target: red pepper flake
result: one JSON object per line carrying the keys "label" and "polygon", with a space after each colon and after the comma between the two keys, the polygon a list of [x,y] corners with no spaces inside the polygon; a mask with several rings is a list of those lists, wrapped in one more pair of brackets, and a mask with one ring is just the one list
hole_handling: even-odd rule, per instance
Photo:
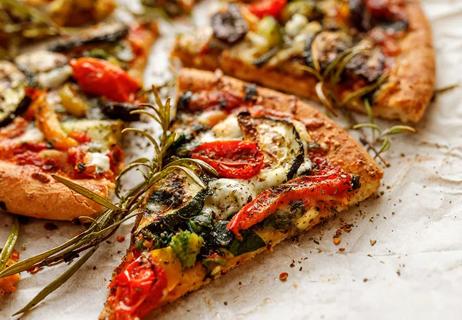
{"label": "red pepper flake", "polygon": [[119,243],[120,241],[120,243],[125,241],[125,237],[121,235],[120,235],[116,237],[116,239]]}
{"label": "red pepper flake", "polygon": [[285,282],[288,278],[288,274],[287,272],[283,272],[279,274],[279,279],[280,281]]}
{"label": "red pepper flake", "polygon": [[334,237],[333,240],[334,245],[339,245],[341,242],[341,238],[339,237]]}
{"label": "red pepper flake", "polygon": [[36,180],[41,182],[42,183],[46,183],[50,182],[50,179],[45,175],[37,172],[33,172],[35,173],[32,173],[31,177]]}

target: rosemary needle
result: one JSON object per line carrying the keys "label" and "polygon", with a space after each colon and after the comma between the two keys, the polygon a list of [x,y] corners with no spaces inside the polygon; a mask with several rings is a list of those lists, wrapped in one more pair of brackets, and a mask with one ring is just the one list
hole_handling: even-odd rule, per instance
{"label": "rosemary needle", "polygon": [[0,256],[0,270],[3,270],[6,266],[7,263],[13,252],[15,244],[18,238],[19,234],[19,223],[16,217],[13,217],[13,225],[3,248],[1,251]]}
{"label": "rosemary needle", "polygon": [[27,312],[44,299],[50,294],[58,288],[71,277],[94,253],[98,247],[94,247],[62,274],[57,278],[40,291],[29,303],[18,311],[13,314],[13,316],[21,314]]}

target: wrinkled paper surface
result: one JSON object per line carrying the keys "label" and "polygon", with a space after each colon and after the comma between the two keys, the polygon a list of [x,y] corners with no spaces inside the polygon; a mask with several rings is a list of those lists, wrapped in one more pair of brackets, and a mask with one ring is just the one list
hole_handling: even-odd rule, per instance
{"label": "wrinkled paper surface", "polygon": [[[418,126],[418,134],[395,139],[391,150],[386,156],[392,166],[386,169],[380,196],[369,200],[293,241],[286,241],[269,254],[264,254],[202,289],[163,309],[162,315],[156,314],[151,319],[402,319],[462,319],[462,87],[441,95],[431,105],[425,118]],[[113,237],[108,244],[102,246],[92,258],[75,276],[24,319],[96,319],[103,305],[112,271],[118,264],[128,244],[127,236],[125,242],[120,243]],[[462,0],[426,0],[423,5],[432,22],[438,67],[437,88],[462,81]],[[55,246],[79,232],[82,228],[66,223],[57,223],[58,229],[51,232],[44,228],[45,221],[32,221],[22,226],[18,248],[22,259]],[[34,276],[24,272],[17,292],[0,302],[0,319],[7,319],[30,300],[45,285],[65,270],[63,265],[45,270]],[[175,32],[189,30],[191,22],[185,19],[174,23],[162,22],[161,32],[168,33],[155,46],[146,77],[149,83],[163,80],[168,64],[168,51]],[[343,232],[339,246],[334,245],[333,238],[338,228],[345,223],[353,225],[350,233]],[[210,9],[210,1],[206,1],[192,17],[201,25],[209,21],[199,12]],[[10,217],[1,216],[1,243],[5,239],[11,223]],[[115,235],[129,235],[130,225],[124,225]],[[281,282],[278,275],[282,272],[288,272],[287,282]]]}

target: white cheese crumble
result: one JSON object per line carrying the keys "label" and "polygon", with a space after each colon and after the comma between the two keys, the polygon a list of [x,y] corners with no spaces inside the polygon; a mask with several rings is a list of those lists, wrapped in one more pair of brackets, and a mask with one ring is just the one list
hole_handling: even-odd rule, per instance
{"label": "white cheese crumble", "polygon": [[97,173],[102,173],[108,171],[110,168],[110,160],[108,156],[102,153],[96,152],[90,152],[85,155],[85,164],[88,166],[95,166],[96,168]]}

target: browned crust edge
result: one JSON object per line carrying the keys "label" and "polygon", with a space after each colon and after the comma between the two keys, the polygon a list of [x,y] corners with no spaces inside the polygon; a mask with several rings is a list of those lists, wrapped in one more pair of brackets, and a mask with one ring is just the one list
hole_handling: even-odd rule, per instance
{"label": "browned crust edge", "polygon": [[[422,118],[434,92],[435,76],[435,54],[433,49],[431,28],[418,0],[407,2],[406,10],[408,14],[410,30],[400,42],[401,53],[396,59],[387,82],[376,94],[373,109],[376,116],[392,120],[398,119],[404,122],[418,122]],[[251,81],[275,89],[307,98],[317,99],[315,89],[316,79],[307,75],[296,76],[277,69],[263,67],[259,68],[243,62],[227,49],[220,56],[213,53],[200,54],[194,53],[182,46],[180,39],[178,37],[171,55],[180,59],[184,66],[209,70],[222,69],[225,73],[246,81]],[[365,112],[362,104],[354,104],[348,107],[358,112]]]}
{"label": "browned crust edge", "polygon": [[[12,213],[41,219],[62,220],[69,221],[82,216],[94,216],[102,211],[102,207],[96,203],[83,196],[72,191],[64,185],[55,181],[50,174],[44,173],[33,166],[27,165],[24,166],[4,161],[0,161],[0,201],[2,208]],[[109,197],[114,187],[113,183],[106,179],[96,180],[83,179],[73,181],[87,188],[106,198]]]}

